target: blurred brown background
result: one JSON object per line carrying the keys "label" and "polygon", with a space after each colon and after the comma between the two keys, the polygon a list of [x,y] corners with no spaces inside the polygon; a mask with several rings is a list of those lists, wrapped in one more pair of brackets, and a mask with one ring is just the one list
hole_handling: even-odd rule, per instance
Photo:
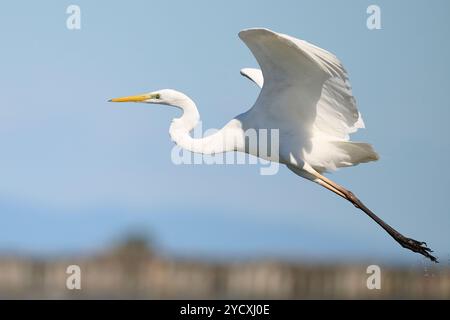
{"label": "blurred brown background", "polygon": [[[154,250],[151,245],[145,238],[131,235],[111,248],[88,256],[80,256],[44,258],[4,255],[0,259],[0,299],[55,299],[102,299],[106,298],[149,299],[177,299],[181,298],[196,299],[303,299],[307,298],[332,299],[388,299],[431,298],[446,299],[450,298],[450,269],[445,264],[435,265],[425,262],[421,267],[409,268],[399,266],[381,267],[381,289],[368,290],[367,280],[370,275],[366,271],[369,264],[345,264],[315,263],[299,261],[282,261],[258,259],[242,259],[230,262],[203,259],[167,257]],[[78,265],[81,270],[81,290],[70,290],[65,286],[69,275],[66,271],[69,265]]]}

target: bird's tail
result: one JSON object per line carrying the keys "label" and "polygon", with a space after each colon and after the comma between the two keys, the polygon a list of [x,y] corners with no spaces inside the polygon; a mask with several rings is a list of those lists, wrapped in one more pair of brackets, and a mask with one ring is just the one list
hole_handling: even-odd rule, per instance
{"label": "bird's tail", "polygon": [[340,152],[343,156],[341,161],[335,165],[338,167],[342,167],[353,166],[362,163],[370,162],[379,160],[379,156],[370,144],[366,143],[359,142],[343,141],[333,141],[332,143]]}

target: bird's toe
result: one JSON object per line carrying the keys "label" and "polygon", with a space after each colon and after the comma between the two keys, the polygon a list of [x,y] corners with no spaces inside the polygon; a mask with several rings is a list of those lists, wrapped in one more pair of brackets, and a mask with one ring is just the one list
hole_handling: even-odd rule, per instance
{"label": "bird's toe", "polygon": [[430,254],[430,253],[434,251],[430,249],[425,242],[418,241],[410,238],[402,237],[398,240],[402,247],[406,248],[413,251],[421,254],[426,257],[432,261],[437,263],[438,262],[436,257],[435,257]]}

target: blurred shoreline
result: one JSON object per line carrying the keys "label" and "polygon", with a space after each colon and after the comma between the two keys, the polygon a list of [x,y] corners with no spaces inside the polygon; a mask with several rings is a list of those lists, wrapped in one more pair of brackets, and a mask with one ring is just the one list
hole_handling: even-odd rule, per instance
{"label": "blurred shoreline", "polygon": [[[78,255],[58,257],[34,257],[23,255],[0,255],[0,298],[5,299],[140,299],[450,299],[450,267],[443,265],[424,264],[423,268],[402,266],[381,266],[381,288],[369,290],[367,286],[367,280],[371,274],[367,272],[368,263],[326,263],[306,261],[289,261],[274,259],[235,259],[215,261],[206,259],[170,257],[162,254],[150,246],[147,240],[137,237],[130,237],[110,248],[90,255]],[[66,272],[70,265],[79,266],[81,271],[81,290],[69,290],[66,286],[67,278],[71,275]]]}

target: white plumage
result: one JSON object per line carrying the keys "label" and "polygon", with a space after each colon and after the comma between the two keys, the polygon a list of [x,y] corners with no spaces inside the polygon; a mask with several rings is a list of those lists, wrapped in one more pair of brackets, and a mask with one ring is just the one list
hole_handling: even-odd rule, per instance
{"label": "white plumage", "polygon": [[[237,116],[216,133],[200,139],[195,139],[189,134],[199,122],[200,118],[196,105],[186,94],[170,89],[166,89],[135,96],[112,99],[111,102],[139,102],[170,105],[182,109],[182,116],[173,120],[169,130],[172,140],[180,146],[193,152],[208,154],[230,151],[242,151],[270,160],[282,163],[299,176],[315,182],[345,199],[364,212],[378,224],[403,247],[419,253],[432,260],[437,261],[426,244],[403,236],[373,213],[350,191],[322,175],[323,172],[377,160],[378,156],[370,144],[350,141],[350,135],[360,128],[364,128],[364,123],[356,105],[346,71],[339,60],[332,54],[305,41],[265,29],[258,28],[240,31],[239,36],[250,49],[260,65],[261,70],[249,68],[242,69],[241,74],[252,80],[262,89],[254,105],[248,111]],[[247,142],[246,133],[250,130],[279,130],[278,154],[260,152],[259,143],[255,149]]]}
{"label": "white plumage", "polygon": [[[247,29],[238,34],[254,54],[263,71],[248,68],[240,70],[242,74],[254,81],[263,90],[248,116],[244,114],[243,119],[254,118],[252,125],[258,126],[257,121],[270,128],[278,127],[283,137],[280,141],[281,159],[291,161],[291,153],[298,163],[304,161],[320,172],[379,159],[378,155],[369,144],[349,142],[349,135],[360,128],[364,128],[364,123],[355,103],[346,71],[338,59],[332,54],[307,42],[265,29]],[[302,147],[297,151],[291,142],[287,148],[283,144],[288,138]]]}

